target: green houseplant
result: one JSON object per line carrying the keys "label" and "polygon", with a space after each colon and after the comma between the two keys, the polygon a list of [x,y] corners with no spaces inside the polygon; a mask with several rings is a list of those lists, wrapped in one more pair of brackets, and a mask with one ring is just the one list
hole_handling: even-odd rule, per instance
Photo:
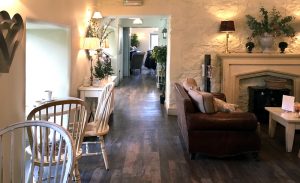
{"label": "green houseplant", "polygon": [[93,75],[100,80],[108,78],[108,76],[110,76],[114,74],[113,69],[111,65],[111,60],[108,56],[104,56],[103,58],[98,59],[95,66],[94,67],[94,71]]}
{"label": "green houseplant", "polygon": [[295,36],[295,31],[293,27],[289,24],[296,18],[292,16],[282,16],[279,11],[276,10],[276,8],[273,8],[271,12],[269,12],[263,7],[260,8],[260,13],[261,19],[259,20],[254,17],[250,15],[246,15],[246,21],[249,28],[252,32],[250,37],[254,37],[258,36],[263,50],[263,52],[268,51],[272,48],[273,44],[273,38],[276,37],[282,36],[293,37]]}
{"label": "green houseplant", "polygon": [[140,43],[138,39],[138,38],[137,34],[133,34],[131,37],[131,46],[134,47],[132,46],[138,47]]}
{"label": "green houseplant", "polygon": [[151,57],[155,59],[158,64],[160,64],[161,68],[160,81],[161,81],[160,84],[159,82],[162,93],[160,97],[160,101],[163,105],[165,98],[165,82],[166,70],[167,52],[167,46],[155,46],[153,50],[152,49],[152,53]]}

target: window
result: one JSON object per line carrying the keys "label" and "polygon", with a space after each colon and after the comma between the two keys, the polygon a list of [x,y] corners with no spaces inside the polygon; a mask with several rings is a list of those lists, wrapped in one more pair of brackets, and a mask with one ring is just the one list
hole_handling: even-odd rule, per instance
{"label": "window", "polygon": [[150,34],[150,50],[151,50],[156,46],[158,46],[158,34]]}

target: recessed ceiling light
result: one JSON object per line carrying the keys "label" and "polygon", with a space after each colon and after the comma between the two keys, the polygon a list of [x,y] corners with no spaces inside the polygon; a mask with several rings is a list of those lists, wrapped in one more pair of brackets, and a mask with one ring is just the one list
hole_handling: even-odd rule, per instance
{"label": "recessed ceiling light", "polygon": [[142,24],[144,22],[139,18],[137,18],[133,20],[133,24]]}

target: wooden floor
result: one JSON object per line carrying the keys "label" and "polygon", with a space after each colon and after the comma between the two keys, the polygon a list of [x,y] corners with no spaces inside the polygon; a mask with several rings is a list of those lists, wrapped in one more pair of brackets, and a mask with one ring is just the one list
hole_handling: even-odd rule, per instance
{"label": "wooden floor", "polygon": [[262,148],[260,154],[260,161],[256,161],[251,155],[244,155],[222,159],[197,156],[195,160],[191,161],[183,145],[183,141],[178,129],[176,116],[167,116],[163,106],[159,102],[159,92],[155,85],[155,76],[148,74],[141,75],[135,75],[125,79],[122,82],[115,90],[115,107],[110,124],[110,130],[109,134],[106,138],[106,145],[110,166],[110,170],[106,172],[102,156],[96,156],[82,157],[79,164],[81,174],[82,182],[127,182],[131,183],[152,182],[158,182],[167,183],[171,182],[186,183],[194,182],[211,183],[217,182],[218,183],[226,182],[231,183],[273,183],[282,182],[287,183],[300,182],[300,159],[296,156],[300,146],[300,134],[296,134],[293,153],[285,153],[284,130],[279,125],[274,139],[270,139],[267,135],[264,126],[261,134],[262,142]]}

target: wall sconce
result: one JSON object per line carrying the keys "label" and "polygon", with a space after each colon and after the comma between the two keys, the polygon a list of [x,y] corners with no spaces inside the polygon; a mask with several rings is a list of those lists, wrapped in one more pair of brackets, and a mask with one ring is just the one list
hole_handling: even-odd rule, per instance
{"label": "wall sconce", "polygon": [[167,37],[167,29],[165,27],[162,31],[163,37],[163,39],[166,39]]}
{"label": "wall sconce", "polygon": [[228,46],[229,32],[234,32],[235,30],[234,21],[221,21],[220,28],[220,32],[225,32],[226,34],[226,44],[225,53],[229,53]]}
{"label": "wall sconce", "polygon": [[97,12],[94,12],[93,16],[91,17],[95,19],[99,19],[103,18],[102,14],[101,13],[96,11]]}
{"label": "wall sconce", "polygon": [[96,51],[94,50],[100,49],[100,39],[96,37],[85,37],[83,41],[82,49],[88,50],[89,51],[88,58],[90,61],[90,86],[94,85],[93,84],[93,66],[92,61],[93,63],[93,57],[91,56],[95,55]]}
{"label": "wall sconce", "polygon": [[123,0],[123,5],[128,6],[139,6],[143,5],[143,0]]}

